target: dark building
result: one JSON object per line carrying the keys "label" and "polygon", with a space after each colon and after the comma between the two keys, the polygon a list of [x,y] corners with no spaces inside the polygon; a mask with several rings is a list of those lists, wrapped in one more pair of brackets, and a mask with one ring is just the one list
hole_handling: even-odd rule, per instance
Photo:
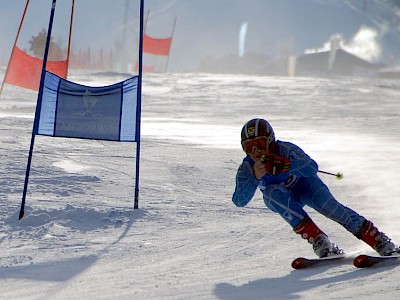
{"label": "dark building", "polygon": [[296,75],[309,75],[313,76],[318,75],[329,75],[352,76],[356,75],[369,76],[376,76],[378,72],[383,66],[382,64],[374,64],[360,58],[341,49],[339,49],[333,52],[329,51],[309,54],[305,54],[297,58],[296,67]]}

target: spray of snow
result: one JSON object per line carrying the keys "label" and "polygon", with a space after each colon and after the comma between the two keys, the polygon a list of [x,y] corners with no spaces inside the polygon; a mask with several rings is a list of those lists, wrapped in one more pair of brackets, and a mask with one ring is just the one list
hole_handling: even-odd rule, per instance
{"label": "spray of snow", "polygon": [[375,62],[379,60],[381,56],[382,50],[379,41],[379,36],[378,32],[374,29],[366,26],[361,26],[357,33],[347,42],[341,34],[336,34],[330,37],[330,38],[321,48],[307,49],[304,53],[315,53],[327,51],[331,50],[331,44],[333,40],[340,39],[340,48],[361,58],[371,62]]}
{"label": "spray of snow", "polygon": [[368,27],[363,26],[348,44],[344,43],[343,46],[344,49],[366,60],[371,61],[376,61],[380,58],[381,54],[381,47],[378,40],[378,34],[376,30]]}

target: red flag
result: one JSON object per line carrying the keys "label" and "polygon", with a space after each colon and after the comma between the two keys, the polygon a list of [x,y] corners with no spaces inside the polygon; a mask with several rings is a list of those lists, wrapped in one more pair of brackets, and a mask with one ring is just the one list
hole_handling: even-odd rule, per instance
{"label": "red flag", "polygon": [[147,66],[143,65],[142,68],[142,72],[147,73],[154,73],[155,71],[155,67],[153,66]]}
{"label": "red flag", "polygon": [[149,36],[146,34],[144,34],[143,39],[143,51],[144,53],[148,53],[158,55],[168,56],[169,54],[170,48],[172,41],[172,37],[168,38],[160,39],[153,38]]}
{"label": "red flag", "polygon": [[[37,91],[39,88],[41,74],[41,70],[43,66],[43,60],[29,55],[17,47],[15,45],[11,59],[8,66],[8,72],[4,82],[10,84],[30,89]],[[68,60],[64,60],[62,61],[47,61],[46,68],[49,71],[65,79],[67,75]]]}

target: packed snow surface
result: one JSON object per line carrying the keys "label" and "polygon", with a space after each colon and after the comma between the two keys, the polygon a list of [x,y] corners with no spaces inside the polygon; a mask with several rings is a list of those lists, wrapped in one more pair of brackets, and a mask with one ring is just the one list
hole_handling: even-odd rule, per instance
{"label": "packed snow surface", "polygon": [[[182,74],[145,75],[143,79],[142,135],[139,209],[133,210],[136,144],[46,137],[37,136],[35,145],[24,219],[18,220],[37,93],[6,84],[0,103],[0,299],[345,299],[394,299],[400,296],[400,272],[397,266],[381,266],[365,270],[357,269],[350,263],[339,264],[298,271],[291,269],[290,262],[297,256],[314,256],[311,246],[294,233],[280,217],[265,208],[259,191],[247,207],[238,209],[231,201],[237,169],[243,157],[240,142],[240,129],[249,118],[260,117],[268,119],[274,128],[278,139],[296,143],[317,161],[321,170],[344,173],[344,179],[340,181],[329,175],[320,175],[339,200],[370,219],[396,242],[400,242],[399,216],[400,172],[400,83],[375,79],[254,77],[241,75]],[[309,209],[310,214],[323,230],[348,253],[374,252],[339,225]],[[76,73],[68,79],[85,84],[100,85],[117,82],[123,78],[114,74],[92,74]]]}

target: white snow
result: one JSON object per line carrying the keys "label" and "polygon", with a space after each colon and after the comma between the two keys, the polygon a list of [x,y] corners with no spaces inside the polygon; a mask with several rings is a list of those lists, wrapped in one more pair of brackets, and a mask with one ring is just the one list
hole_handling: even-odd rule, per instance
{"label": "white snow", "polygon": [[[18,217],[30,141],[36,94],[7,84],[0,102],[0,299],[394,299],[400,297],[400,279],[399,266],[385,266],[364,270],[355,269],[350,263],[299,271],[292,270],[290,263],[296,256],[313,256],[311,246],[292,232],[291,228],[278,216],[266,209],[259,192],[247,208],[237,208],[231,201],[237,168],[243,157],[239,141],[241,126],[250,118],[260,116],[270,120],[279,139],[295,142],[316,160],[323,171],[344,172],[344,179],[338,182],[333,176],[321,175],[339,200],[369,218],[395,241],[400,242],[398,195],[400,191],[399,159],[400,155],[400,85],[396,82],[367,79],[345,78],[340,79],[257,77],[238,75],[184,74],[144,75],[140,193],[139,210],[133,209],[135,163],[135,144],[45,137],[36,137],[25,217],[19,222]],[[348,253],[359,251],[374,252],[339,225],[310,210],[311,217]],[[116,76],[100,77],[76,74],[69,79],[87,84],[99,85],[121,80]]]}

